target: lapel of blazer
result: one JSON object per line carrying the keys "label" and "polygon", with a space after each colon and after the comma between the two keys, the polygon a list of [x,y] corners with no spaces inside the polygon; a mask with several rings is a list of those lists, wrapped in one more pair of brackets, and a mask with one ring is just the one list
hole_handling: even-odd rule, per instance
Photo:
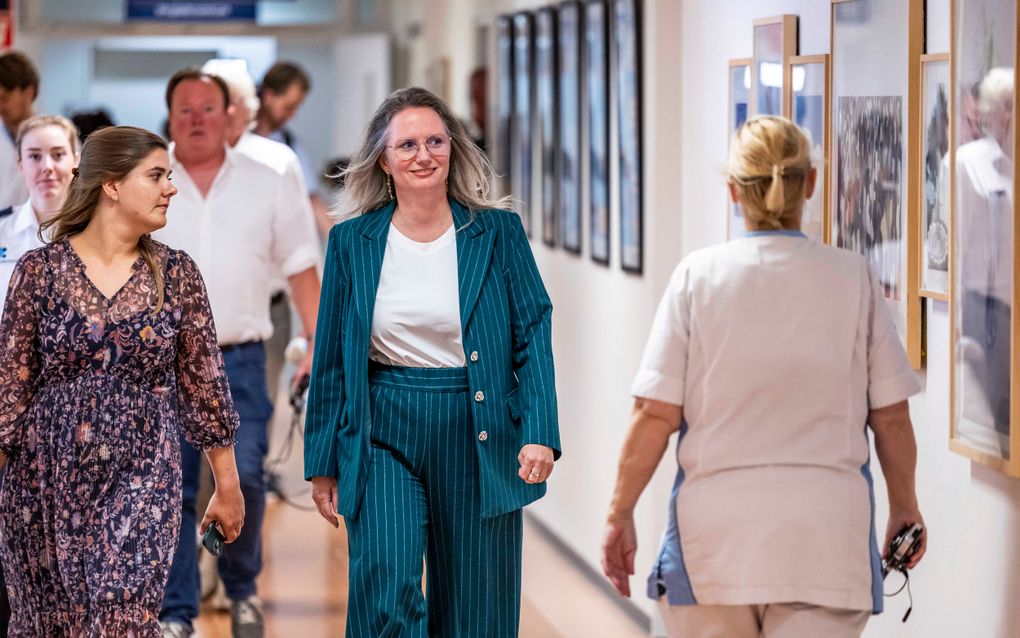
{"label": "lapel of blazer", "polygon": [[[355,283],[355,288],[359,291],[355,307],[364,309],[365,314],[359,318],[366,324],[362,334],[370,335],[376,297],[390,224],[396,204],[395,200],[375,212],[368,213],[371,217],[362,227],[361,250],[357,252],[357,261],[362,262],[351,265],[360,286]],[[366,338],[365,348],[367,357],[368,342]]]}
{"label": "lapel of blazer", "polygon": [[470,211],[451,198],[450,203],[456,229],[459,284],[459,297],[461,314],[462,330],[466,332],[468,323],[480,292],[491,257],[496,233],[487,230],[477,215],[472,219]]}

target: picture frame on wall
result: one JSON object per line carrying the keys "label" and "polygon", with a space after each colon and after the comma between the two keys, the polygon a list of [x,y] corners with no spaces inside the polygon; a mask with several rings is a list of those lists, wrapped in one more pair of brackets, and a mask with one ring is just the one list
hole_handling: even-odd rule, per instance
{"label": "picture frame on wall", "polygon": [[948,301],[949,267],[950,170],[949,157],[950,133],[950,62],[948,53],[922,55],[920,62],[921,92],[922,97],[920,118],[921,160],[920,172],[921,188],[918,237],[921,241],[921,288],[919,293],[921,297]]}
{"label": "picture frame on wall", "polygon": [[827,54],[807,56],[796,56],[789,58],[792,120],[808,134],[812,148],[812,163],[817,171],[814,194],[805,203],[801,225],[802,231],[809,237],[820,243],[828,241],[828,197],[829,181],[826,177],[828,162],[829,135],[828,116],[830,105],[830,97],[828,88],[829,58]]}
{"label": "picture frame on wall", "polygon": [[542,236],[543,243],[551,247],[556,245],[558,233],[559,164],[557,160],[558,136],[557,69],[557,56],[556,12],[549,6],[535,12],[535,67],[536,113],[538,120],[538,146],[541,154],[540,173]]}
{"label": "picture frame on wall", "polygon": [[[751,107],[751,67],[753,63],[753,58],[729,59],[728,66],[728,84],[729,90],[728,103],[726,157],[735,131],[749,118]],[[742,235],[746,232],[742,211],[739,204],[731,200],[728,187],[726,193],[727,211],[727,217],[726,238],[731,239]]]}
{"label": "picture frame on wall", "polygon": [[1017,7],[1014,0],[953,0],[951,14],[953,39],[951,63],[951,127],[950,292],[951,373],[950,378],[950,449],[1009,476],[1020,476],[1020,451],[1018,369],[1017,265],[1015,247],[1020,240],[1014,202],[1016,193],[1017,105],[1014,95],[1017,63]]}
{"label": "picture frame on wall", "polygon": [[753,23],[752,103],[754,115],[775,115],[790,116],[790,68],[788,63],[790,58],[797,55],[798,43],[798,19],[796,15],[787,14],[779,16],[756,19]]}
{"label": "picture frame on wall", "polygon": [[619,195],[621,267],[624,271],[640,274],[643,268],[642,108],[641,53],[641,27],[640,0],[614,0],[614,25],[616,56],[617,109],[619,138]]}
{"label": "picture frame on wall", "polygon": [[581,31],[583,16],[582,4],[576,0],[561,3],[557,12],[558,32],[558,70],[559,142],[558,146],[559,194],[558,198],[560,242],[564,250],[574,254],[582,253],[582,160],[581,156],[582,126],[581,64],[582,60]]}
{"label": "picture frame on wall", "polygon": [[609,39],[608,8],[604,0],[588,0],[584,7],[585,43],[585,90],[588,125],[587,140],[588,168],[588,189],[590,220],[589,228],[591,257],[596,263],[608,265],[610,261],[610,154],[609,77]]}
{"label": "picture frame on wall", "polygon": [[[919,66],[911,61],[919,59],[923,40],[923,0],[888,2],[881,0],[831,0],[830,76],[831,80],[830,237],[832,244],[866,256],[883,289],[898,331],[914,369],[922,365],[922,317],[918,281],[920,260],[915,239],[920,185],[911,177],[919,160]],[[882,73],[862,73],[861,69],[882,69]]]}
{"label": "picture frame on wall", "polygon": [[512,194],[512,148],[515,141],[512,135],[514,111],[514,70],[513,61],[514,43],[512,18],[508,16],[499,16],[495,22],[495,29],[497,80],[496,90],[497,94],[495,142],[491,157],[497,177],[497,192],[502,195]]}
{"label": "picture frame on wall", "polygon": [[513,16],[513,56],[514,82],[513,86],[514,104],[511,174],[512,195],[519,204],[519,211],[526,233],[531,237],[535,205],[533,189],[534,169],[533,152],[534,126],[533,113],[534,96],[533,17],[528,13],[520,13]]}

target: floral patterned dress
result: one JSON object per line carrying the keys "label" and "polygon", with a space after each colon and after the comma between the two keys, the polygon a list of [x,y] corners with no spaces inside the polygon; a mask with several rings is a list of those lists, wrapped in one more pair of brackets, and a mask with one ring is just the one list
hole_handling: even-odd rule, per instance
{"label": "floral patterned dress", "polygon": [[109,300],[86,277],[84,265],[66,239],[23,255],[13,275],[0,329],[0,447],[10,457],[0,500],[0,553],[6,569],[12,608],[10,636],[77,636],[159,637],[157,618],[178,534],[181,503],[181,474],[178,432],[203,449],[232,445],[237,423],[204,285],[196,265],[185,253],[155,244],[164,277],[165,301],[156,314],[157,283],[143,259],[139,258],[127,283]]}

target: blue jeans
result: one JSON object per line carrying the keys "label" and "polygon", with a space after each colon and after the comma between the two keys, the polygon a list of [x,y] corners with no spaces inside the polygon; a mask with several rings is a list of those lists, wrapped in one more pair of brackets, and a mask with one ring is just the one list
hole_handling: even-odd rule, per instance
{"label": "blue jeans", "polygon": [[[245,519],[241,534],[235,542],[225,545],[218,562],[218,570],[228,597],[232,600],[240,600],[256,594],[256,578],[262,567],[261,544],[261,529],[265,506],[263,467],[268,450],[267,428],[273,409],[266,387],[265,352],[262,342],[240,345],[223,353],[231,393],[240,421],[234,450],[245,506]],[[180,534],[167,585],[160,619],[190,623],[199,613],[199,574],[197,561],[196,522],[196,497],[199,486],[200,452],[181,438],[182,474],[182,512]]]}

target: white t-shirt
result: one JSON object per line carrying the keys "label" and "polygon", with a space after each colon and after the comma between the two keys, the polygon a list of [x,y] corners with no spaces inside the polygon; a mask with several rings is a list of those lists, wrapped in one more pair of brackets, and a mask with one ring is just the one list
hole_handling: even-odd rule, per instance
{"label": "white t-shirt", "polygon": [[11,277],[17,262],[27,251],[44,246],[38,236],[39,224],[30,201],[28,201],[14,208],[12,214],[0,218],[0,311],[2,311],[6,298]]}
{"label": "white t-shirt", "polygon": [[16,148],[5,126],[0,121],[0,209],[19,205],[29,198],[29,191],[23,177],[18,169]]}
{"label": "white t-shirt", "polygon": [[465,365],[460,314],[456,237],[454,225],[434,241],[424,243],[411,240],[390,224],[373,314],[370,344],[370,359],[389,365],[432,368],[447,367],[461,367]]}
{"label": "white t-shirt", "polygon": [[288,277],[318,265],[320,253],[312,218],[294,205],[295,196],[281,175],[265,164],[227,148],[225,160],[205,198],[176,157],[171,147],[171,158],[174,182],[179,191],[171,200],[165,227],[153,235],[171,247],[184,250],[195,260],[206,284],[220,345],[230,345],[269,338],[272,334],[269,306],[272,275],[278,271]]}
{"label": "white t-shirt", "polygon": [[677,454],[679,465],[674,514],[649,584],[649,595],[661,584],[672,604],[736,605],[798,602],[847,609],[881,609],[881,573],[876,574],[877,556],[866,422],[869,410],[897,403],[919,391],[919,384],[899,340],[881,286],[863,256],[811,242],[801,234],[756,233],[690,254],[677,268],[661,301],[632,391],[633,395],[683,406],[684,418]]}

